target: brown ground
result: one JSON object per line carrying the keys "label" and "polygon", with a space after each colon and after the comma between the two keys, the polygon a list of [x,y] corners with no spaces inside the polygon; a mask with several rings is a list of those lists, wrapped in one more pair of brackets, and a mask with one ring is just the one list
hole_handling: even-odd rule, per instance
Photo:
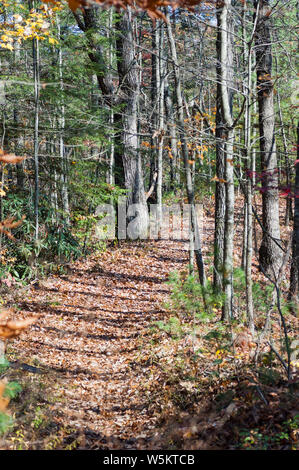
{"label": "brown ground", "polygon": [[[34,285],[20,307],[24,313],[41,315],[36,324],[13,343],[13,349],[23,356],[22,361],[38,364],[47,373],[43,377],[55,382],[60,390],[60,398],[56,405],[52,405],[51,413],[55,421],[78,431],[82,439],[90,437],[104,443],[109,435],[113,441],[123,441],[137,436],[144,437],[149,430],[155,426],[155,418],[148,412],[145,401],[139,391],[143,376],[134,367],[138,344],[137,339],[146,332],[149,325],[154,321],[162,318],[162,306],[170,289],[166,284],[168,273],[186,266],[188,255],[183,242],[159,241],[124,245],[98,257],[76,262],[65,276],[51,277]],[[129,446],[130,441],[121,445]]]}
{"label": "brown ground", "polygon": [[[184,242],[162,241],[124,243],[96,256],[75,262],[65,276],[53,276],[32,285],[17,304],[24,316],[39,315],[38,321],[9,346],[8,359],[36,367],[42,374],[14,368],[9,371],[8,378],[22,383],[23,391],[17,400],[11,403],[10,408],[15,415],[16,429],[1,440],[0,449],[70,449],[74,448],[95,449],[157,449],[161,448],[208,449],[232,449],[240,439],[239,429],[258,429],[262,436],[253,438],[252,448],[265,445],[264,436],[271,436],[270,448],[289,448],[298,444],[297,436],[272,444],[279,434],[286,430],[284,423],[298,414],[296,403],[298,392],[290,394],[284,377],[280,373],[275,383],[261,385],[256,380],[250,364],[250,347],[234,350],[241,358],[235,359],[229,355],[225,366],[215,379],[213,373],[219,369],[214,363],[219,345],[201,342],[200,347],[207,348],[195,365],[192,361],[193,339],[184,338],[179,344],[167,336],[152,335],[148,332],[154,321],[167,318],[165,303],[169,296],[170,287],[166,283],[169,273],[176,270],[188,272],[188,253]],[[203,226],[203,242],[206,267],[209,276],[214,229],[212,211],[206,210]],[[240,266],[242,240],[242,204],[237,211],[235,263]],[[254,276],[258,279],[257,263],[254,259]],[[189,381],[188,375],[196,377],[197,382]],[[181,356],[186,362],[177,367]],[[281,328],[276,326],[277,336],[281,335]],[[214,328],[216,317],[208,328]],[[201,337],[208,331],[202,330]],[[151,351],[151,341],[155,344]]]}

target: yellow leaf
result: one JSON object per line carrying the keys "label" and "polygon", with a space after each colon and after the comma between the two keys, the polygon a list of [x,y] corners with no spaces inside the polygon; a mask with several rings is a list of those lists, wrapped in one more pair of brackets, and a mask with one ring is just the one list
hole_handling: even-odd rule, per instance
{"label": "yellow leaf", "polygon": [[13,51],[13,47],[12,44],[2,44],[2,48],[3,48]]}
{"label": "yellow leaf", "polygon": [[58,42],[55,38],[51,38],[50,36],[49,41],[49,43],[53,45],[58,44]]}

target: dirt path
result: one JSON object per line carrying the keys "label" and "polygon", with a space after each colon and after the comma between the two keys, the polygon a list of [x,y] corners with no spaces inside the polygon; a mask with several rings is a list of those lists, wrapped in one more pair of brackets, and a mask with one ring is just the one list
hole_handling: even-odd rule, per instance
{"label": "dirt path", "polygon": [[133,368],[138,352],[139,338],[146,330],[150,323],[161,318],[163,314],[161,306],[167,298],[169,288],[165,283],[169,272],[187,267],[188,254],[183,243],[167,241],[159,241],[132,245],[126,244],[102,255],[97,259],[89,259],[75,263],[67,275],[58,277],[53,276],[33,287],[21,307],[24,312],[40,314],[40,319],[28,332],[14,343],[14,349],[19,351],[26,360],[36,358],[61,389],[62,399],[53,408],[53,413],[58,421],[76,430],[81,437],[81,445],[86,448],[102,446],[126,448],[134,447],[135,438],[145,438],[155,428],[155,418],[150,415],[144,398],[140,392],[140,383],[145,379],[139,369]]}

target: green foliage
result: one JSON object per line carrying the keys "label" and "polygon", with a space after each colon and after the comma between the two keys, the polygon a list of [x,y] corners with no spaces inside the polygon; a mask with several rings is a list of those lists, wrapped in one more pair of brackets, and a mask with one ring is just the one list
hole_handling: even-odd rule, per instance
{"label": "green foliage", "polygon": [[8,383],[5,388],[4,396],[10,399],[10,400],[15,398],[22,390],[22,386],[17,382],[13,381]]}
{"label": "green foliage", "polygon": [[257,428],[250,430],[244,430],[244,429],[240,431],[240,447],[244,449],[253,450],[269,450],[277,448],[277,444],[283,446],[283,449],[291,449],[295,450],[294,445],[294,441],[292,438],[292,433],[297,433],[299,428],[299,415],[297,414],[292,418],[282,423],[281,430],[273,434],[266,434],[265,430],[261,430]]}
{"label": "green foliage", "polygon": [[276,370],[272,368],[266,367],[263,367],[259,368],[258,373],[259,381],[263,384],[273,386],[273,385],[277,385],[281,380],[281,374]]}
{"label": "green foliage", "polygon": [[70,229],[66,226],[62,226],[57,229],[56,227],[50,227],[48,232],[44,249],[51,253],[55,255],[60,259],[63,257],[68,260],[73,258],[77,258],[81,253],[79,242],[72,234]]}
{"label": "green foliage", "polygon": [[182,337],[183,335],[183,330],[181,322],[179,318],[175,317],[170,317],[168,321],[167,322],[159,321],[155,322],[155,324],[160,330],[164,331],[170,335],[174,339],[178,339]]}
{"label": "green foliage", "polygon": [[[16,398],[18,394],[22,391],[22,387],[17,381],[12,381],[5,384],[5,390],[4,388],[3,398],[6,398],[10,400]],[[2,411],[0,414],[0,435],[5,433],[10,430],[13,426],[14,422],[12,417],[8,414]],[[9,367],[9,363],[4,355],[0,359],[0,374],[2,375]]]}
{"label": "green foliage", "polygon": [[40,239],[36,241],[34,237],[35,229],[32,208],[26,201],[21,194],[9,194],[6,199],[2,201],[3,204],[4,216],[14,216],[18,221],[24,214],[26,218],[22,224],[14,233],[17,241],[9,240],[5,239],[5,248],[2,249],[2,254],[0,268],[0,278],[5,278],[9,272],[16,280],[25,280],[36,276],[37,272],[43,274],[54,269],[62,262],[77,258],[82,252],[79,241],[72,233],[71,228],[62,222],[58,223],[53,217],[53,213],[46,198],[40,206]]}
{"label": "green foliage", "polygon": [[214,341],[217,343],[223,342],[222,341],[224,337],[227,337],[227,329],[226,325],[222,324],[218,324],[216,328],[214,328],[207,333],[203,338],[209,341]]}
{"label": "green foliage", "polygon": [[44,420],[44,416],[43,412],[39,406],[38,405],[35,411],[35,415],[34,418],[32,422],[32,427],[36,429],[38,429],[43,424]]}
{"label": "green foliage", "polygon": [[6,357],[3,355],[4,356],[0,357],[0,375],[1,375],[8,369],[10,364]]}
{"label": "green foliage", "polygon": [[13,418],[7,414],[2,412],[0,412],[0,435],[3,434],[4,434],[12,428],[14,423]]}
{"label": "green foliage", "polygon": [[209,320],[214,313],[222,306],[224,298],[223,293],[213,293],[213,286],[211,281],[207,281],[205,286],[203,287],[193,275],[185,276],[176,272],[173,273],[171,273],[169,283],[172,289],[171,292],[170,301],[167,305],[168,308],[179,313],[184,318],[193,318],[202,321]]}
{"label": "green foliage", "polygon": [[271,303],[271,297],[273,293],[273,287],[270,283],[270,285],[263,285],[263,286],[259,283],[258,282],[254,282],[252,287],[254,303],[255,310],[261,312],[266,313],[268,310]]}

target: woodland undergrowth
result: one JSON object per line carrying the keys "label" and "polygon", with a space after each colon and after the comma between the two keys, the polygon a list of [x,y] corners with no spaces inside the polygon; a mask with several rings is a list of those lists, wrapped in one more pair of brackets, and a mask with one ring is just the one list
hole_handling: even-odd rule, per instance
{"label": "woodland undergrowth", "polygon": [[[291,365],[291,376],[287,376],[283,363],[287,360],[286,340],[280,314],[276,305],[272,306],[270,332],[262,336],[274,290],[256,269],[254,277],[255,319],[255,335],[248,330],[245,312],[244,274],[240,268],[235,270],[235,316],[228,324],[220,321],[224,296],[213,294],[211,270],[208,274],[204,290],[195,277],[188,274],[187,253],[178,252],[178,247],[166,241],[161,243],[131,242],[112,247],[105,252],[77,260],[68,274],[54,276],[30,287],[23,287],[15,301],[19,311],[42,314],[42,319],[7,349],[8,362],[1,365],[1,379],[6,381],[6,392],[2,394],[2,448],[27,449],[125,448],[156,449],[298,449],[299,412],[298,407],[298,364],[294,360]],[[286,323],[289,343],[294,346],[298,319],[283,300],[281,308]],[[76,338],[84,340],[82,363],[75,356]],[[98,423],[100,433],[87,427],[90,417],[86,410],[94,412],[94,424]],[[107,385],[101,377],[105,370],[113,393],[107,395]],[[49,344],[55,346],[56,355],[49,354]],[[124,371],[126,387],[118,380]],[[95,352],[98,346],[102,358],[99,363]],[[209,260],[208,245],[204,256]],[[85,398],[86,385],[89,391]]]}

